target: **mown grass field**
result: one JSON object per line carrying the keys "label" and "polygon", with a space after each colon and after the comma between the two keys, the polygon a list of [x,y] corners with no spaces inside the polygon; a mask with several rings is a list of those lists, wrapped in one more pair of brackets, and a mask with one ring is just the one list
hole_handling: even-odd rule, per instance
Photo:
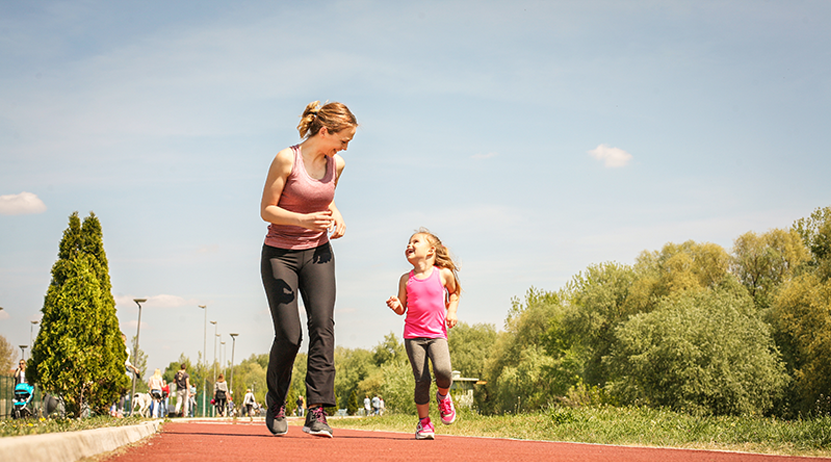
{"label": "mown grass field", "polygon": [[[461,410],[455,424],[449,426],[441,425],[437,415],[431,415],[439,438],[443,435],[476,436],[637,446],[691,448],[749,452],[771,454],[831,457],[831,417],[826,416],[808,420],[786,421],[768,418],[728,417],[697,417],[664,410],[637,408],[594,407],[590,408],[554,408],[540,413],[503,416],[483,416]],[[388,414],[380,417],[329,419],[332,427],[414,433],[417,420],[414,415]]]}

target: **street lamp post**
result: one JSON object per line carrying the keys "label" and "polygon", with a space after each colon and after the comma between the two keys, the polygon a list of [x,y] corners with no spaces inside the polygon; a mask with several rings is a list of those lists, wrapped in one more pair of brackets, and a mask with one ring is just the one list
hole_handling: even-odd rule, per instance
{"label": "street lamp post", "polygon": [[226,368],[225,366],[227,362],[227,349],[226,342],[221,340],[220,341],[220,362],[222,366],[222,372],[224,376],[227,375]]}
{"label": "street lamp post", "polygon": [[21,359],[24,360],[25,360],[25,349],[29,346],[27,345],[19,345],[19,346],[21,350]]}
{"label": "street lamp post", "polygon": [[[214,325],[215,329],[214,344],[214,353],[212,366],[213,374],[213,382],[215,385],[216,381],[216,338],[218,334],[216,333],[217,331],[217,321],[213,320],[209,322]],[[214,411],[214,410],[213,406],[212,409],[212,415]],[[207,394],[207,389],[205,391]]]}
{"label": "street lamp post", "polygon": [[[138,307],[138,319],[136,339],[134,344],[133,359],[138,365],[138,356],[137,356],[139,345],[140,328],[141,318],[141,303],[148,301],[145,299],[134,299],[134,301]],[[130,398],[131,416],[134,412],[134,401],[133,401],[135,394],[137,376],[134,372],[133,376],[132,387],[132,392]]]}
{"label": "street lamp post", "polygon": [[[234,390],[233,386],[234,364],[235,338],[240,334],[236,333],[230,333],[229,335],[231,336],[232,340],[232,358],[231,363],[230,384],[230,388],[233,393],[233,389]],[[236,407],[236,402],[235,405]]]}
{"label": "street lamp post", "polygon": [[29,321],[31,322],[30,331],[30,345],[34,346],[33,335],[33,330],[34,326],[38,324],[38,321],[34,320],[35,321]]}
{"label": "street lamp post", "polygon": [[[206,354],[207,323],[207,312],[206,305],[199,305],[199,309],[200,308],[204,310],[204,325],[203,348],[203,360],[206,366],[207,365]],[[202,410],[202,416],[205,416],[207,390],[206,389],[206,382],[207,378],[205,373],[203,376],[203,387]],[[204,370],[207,372],[207,369]]]}

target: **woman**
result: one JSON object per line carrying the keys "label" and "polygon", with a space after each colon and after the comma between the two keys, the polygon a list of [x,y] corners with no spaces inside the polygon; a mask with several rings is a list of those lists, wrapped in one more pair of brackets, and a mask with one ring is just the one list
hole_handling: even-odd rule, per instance
{"label": "woman", "polygon": [[26,366],[25,360],[20,359],[18,368],[14,371],[14,384],[17,385],[21,383],[27,383],[25,372]]}
{"label": "woman", "polygon": [[219,374],[216,382],[214,385],[214,401],[216,408],[218,416],[224,416],[227,405],[227,401],[228,387],[223,374]]}
{"label": "woman", "polygon": [[162,390],[165,386],[165,382],[162,376],[160,369],[156,368],[153,375],[148,381],[148,386],[152,400],[151,409],[151,416],[155,418],[164,416],[161,413],[161,402],[163,398],[163,394]]}
{"label": "woman", "polygon": [[270,224],[262,251],[261,274],[272,317],[275,333],[267,369],[266,425],[275,436],[285,435],[288,429],[285,416],[286,402],[294,361],[301,342],[302,330],[297,305],[298,290],[303,299],[308,319],[309,345],[306,384],[309,407],[303,431],[316,436],[333,437],[322,406],[334,406],[334,328],[335,278],[334,257],[329,240],[340,238],[345,232],[344,220],[334,202],[334,192],[345,164],[338,152],[346,150],[357,129],[357,120],[344,104],[329,103],[321,107],[317,101],[306,106],[297,128],[303,141],[297,145],[282,150],[275,157],[268,172],[261,203],[261,218]]}

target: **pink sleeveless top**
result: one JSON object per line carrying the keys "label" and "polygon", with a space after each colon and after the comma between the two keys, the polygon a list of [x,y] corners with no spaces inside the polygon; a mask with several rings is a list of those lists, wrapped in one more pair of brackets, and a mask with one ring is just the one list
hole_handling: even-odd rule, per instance
{"label": "pink sleeveless top", "polygon": [[414,270],[410,272],[406,287],[407,295],[407,312],[404,330],[404,338],[447,338],[446,321],[446,291],[441,282],[440,269],[434,266],[431,275],[422,280],[415,277]]}
{"label": "pink sleeveless top", "polygon": [[[334,199],[336,170],[334,158],[327,156],[326,172],[323,178],[319,180],[311,177],[306,170],[299,146],[290,147],[294,153],[294,163],[291,172],[288,177],[277,205],[289,211],[300,213],[309,213],[328,210],[329,206]],[[302,227],[290,225],[278,225],[271,223],[264,243],[269,246],[283,249],[300,250],[315,248],[328,242],[328,233],[324,231],[314,231]]]}

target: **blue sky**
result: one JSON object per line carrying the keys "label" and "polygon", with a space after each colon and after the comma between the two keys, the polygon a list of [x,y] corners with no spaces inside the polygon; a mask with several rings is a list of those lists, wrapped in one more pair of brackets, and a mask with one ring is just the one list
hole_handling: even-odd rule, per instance
{"label": "blue sky", "polygon": [[[555,291],[588,265],[605,261],[632,263],[641,251],[660,249],[666,242],[714,242],[728,249],[741,233],[787,227],[816,208],[831,205],[831,158],[827,149],[831,101],[831,3],[822,1],[642,2],[595,1],[279,2],[0,2],[0,307],[0,333],[16,345],[28,344],[32,320],[38,320],[59,241],[73,211],[100,217],[121,328],[134,337],[138,312],[132,298],[145,298],[140,338],[151,367],[163,367],[183,353],[195,359],[203,347],[205,305],[223,340],[236,331],[236,360],[269,350],[273,331],[259,276],[259,254],[267,225],[259,218],[259,202],[266,171],[276,151],[299,141],[295,127],[304,106],[314,100],[344,102],[361,124],[348,152],[336,199],[347,225],[347,236],[334,242],[338,275],[335,339],[340,346],[372,348],[390,332],[401,333],[403,321],[383,304],[396,291],[398,276],[409,268],[402,251],[413,230],[424,225],[441,237],[461,263],[460,321],[502,325],[513,296],[522,298],[530,286]],[[207,356],[213,358],[214,327],[209,324]]]}

